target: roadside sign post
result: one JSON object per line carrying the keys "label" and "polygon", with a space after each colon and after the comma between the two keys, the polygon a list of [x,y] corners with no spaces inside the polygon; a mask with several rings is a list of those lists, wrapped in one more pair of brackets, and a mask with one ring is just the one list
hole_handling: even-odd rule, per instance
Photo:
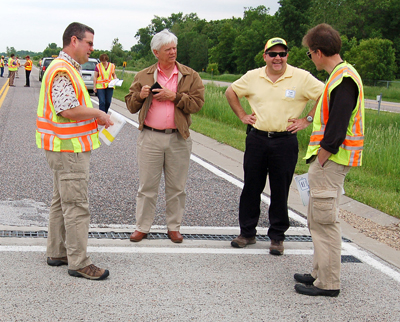
{"label": "roadside sign post", "polygon": [[378,107],[378,116],[380,112],[380,108],[382,99],[382,93],[379,95],[377,95]]}

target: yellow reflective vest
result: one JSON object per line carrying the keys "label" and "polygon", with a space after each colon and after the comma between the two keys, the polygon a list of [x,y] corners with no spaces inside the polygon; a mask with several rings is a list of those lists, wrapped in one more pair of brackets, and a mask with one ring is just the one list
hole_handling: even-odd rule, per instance
{"label": "yellow reflective vest", "polygon": [[10,58],[8,62],[8,70],[11,71],[17,71],[17,67],[18,69],[16,62],[16,60],[11,58]]}
{"label": "yellow reflective vest", "polygon": [[48,67],[43,77],[37,112],[37,118],[36,143],[38,147],[47,150],[58,152],[84,152],[96,149],[100,146],[97,122],[95,118],[80,121],[76,121],[65,118],[57,114],[53,105],[51,92],[53,80],[57,73],[62,72],[66,72],[70,79],[75,90],[76,96],[80,104],[89,108],[93,108],[90,97],[82,78],[76,69],[67,61],[57,57]]}
{"label": "yellow reflective vest", "polygon": [[364,94],[362,80],[358,73],[351,64],[345,62],[336,67],[331,73],[325,86],[324,91],[318,104],[316,110],[313,123],[313,129],[305,158],[303,159],[308,159],[313,155],[317,155],[320,148],[320,143],[324,136],[325,127],[329,118],[329,104],[331,93],[342,81],[344,77],[351,77],[357,85],[359,93],[357,103],[352,113],[347,130],[346,137],[336,154],[332,154],[328,159],[339,164],[349,166],[362,166],[362,154],[364,142]]}
{"label": "yellow reflective vest", "polygon": [[2,57],[0,60],[0,67],[4,67],[4,60]]}
{"label": "yellow reflective vest", "polygon": [[108,63],[107,69],[105,69],[103,63],[98,63],[97,66],[98,72],[98,76],[96,80],[96,88],[99,89],[103,89],[108,88],[109,81],[110,82],[113,78],[112,74],[113,75],[115,71],[115,65],[111,63]]}

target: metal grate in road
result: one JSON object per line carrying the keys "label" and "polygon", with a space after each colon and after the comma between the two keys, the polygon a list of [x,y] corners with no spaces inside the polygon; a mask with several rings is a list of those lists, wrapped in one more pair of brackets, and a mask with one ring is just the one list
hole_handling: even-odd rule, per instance
{"label": "metal grate in road", "polygon": [[[34,238],[47,238],[47,231],[27,231],[5,230],[0,231],[0,237]],[[210,234],[182,234],[183,238],[189,240],[200,240],[223,241],[230,241],[238,235]],[[89,232],[88,237],[92,239],[129,239],[131,232],[114,232]],[[312,242],[311,236],[305,235],[287,235],[285,241],[286,242]],[[168,239],[167,233],[160,233],[150,232],[147,237],[149,239]],[[268,241],[271,239],[266,235],[257,235],[256,238],[257,241]],[[343,242],[350,242],[352,241],[346,238],[342,238]]]}

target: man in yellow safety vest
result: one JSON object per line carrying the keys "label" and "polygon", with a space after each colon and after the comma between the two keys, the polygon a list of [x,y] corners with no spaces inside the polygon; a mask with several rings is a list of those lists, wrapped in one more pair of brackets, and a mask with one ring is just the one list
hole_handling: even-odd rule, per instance
{"label": "man in yellow safety vest", "polygon": [[4,56],[1,56],[0,63],[0,77],[3,77],[4,71],[5,62],[4,61]]}
{"label": "man in yellow safety vest", "polygon": [[14,82],[15,77],[17,69],[17,62],[15,58],[14,59],[15,55],[11,53],[10,58],[8,61],[9,79],[9,86],[14,87],[15,87]]}
{"label": "man in yellow safety vest", "polygon": [[339,33],[328,24],[320,24],[308,31],[303,40],[303,45],[309,49],[307,54],[318,70],[325,70],[330,74],[315,111],[312,132],[307,152],[305,158],[310,165],[308,175],[310,194],[308,209],[308,226],[313,240],[314,248],[313,269],[311,274],[295,274],[294,279],[303,284],[296,284],[295,289],[298,293],[311,296],[322,296],[337,297],[340,291],[341,249],[341,239],[340,224],[338,220],[339,200],[343,192],[344,179],[351,167],[361,166],[364,137],[364,96],[362,80],[355,68],[340,57],[341,41]]}
{"label": "man in yellow safety vest", "polygon": [[80,73],[81,65],[88,61],[89,57],[93,50],[94,30],[86,25],[74,22],[67,27],[63,35],[63,49],[58,56],[49,66],[44,75],[38,103],[36,141],[38,147],[45,150],[46,159],[53,172],[53,198],[50,209],[48,229],[47,248],[47,264],[53,266],[68,265],[68,272],[70,276],[81,277],[93,280],[103,280],[109,275],[109,271],[95,266],[87,255],[87,243],[90,218],[88,199],[89,164],[91,151],[99,147],[98,124],[103,125],[107,128],[113,124],[109,115],[97,109],[93,108],[90,97]]}

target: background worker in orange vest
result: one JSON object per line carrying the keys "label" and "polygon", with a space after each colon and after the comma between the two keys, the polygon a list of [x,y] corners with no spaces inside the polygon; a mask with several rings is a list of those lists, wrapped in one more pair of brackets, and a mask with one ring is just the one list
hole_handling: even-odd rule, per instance
{"label": "background worker in orange vest", "polygon": [[13,53],[12,55],[11,53],[10,58],[8,61],[9,79],[9,86],[14,87],[15,87],[14,82],[15,76],[17,69],[17,62],[14,57],[16,56]]}
{"label": "background worker in orange vest", "polygon": [[109,58],[107,54],[101,54],[100,57],[100,63],[96,65],[94,76],[94,91],[97,95],[99,100],[99,109],[107,113],[111,104],[113,93],[113,88],[108,87],[110,80],[117,78],[115,72],[115,65],[108,62]]}
{"label": "background worker in orange vest", "polygon": [[28,54],[25,58],[26,60],[25,65],[24,63],[26,78],[26,83],[24,87],[30,87],[30,79],[29,79],[31,71],[32,71],[32,67],[33,63],[31,59],[30,61],[30,57]]}
{"label": "background worker in orange vest", "polygon": [[53,197],[50,209],[49,217],[47,245],[47,264],[53,266],[68,265],[68,274],[75,277],[82,277],[93,280],[101,280],[108,277],[110,271],[95,266],[87,254],[87,244],[90,219],[88,192],[89,171],[91,150],[98,148],[100,144],[98,136],[98,124],[103,125],[107,128],[113,124],[109,115],[93,107],[90,97],[80,73],[81,65],[87,62],[90,55],[93,51],[94,29],[80,23],[74,22],[67,27],[63,35],[63,49],[47,69],[44,75],[38,104],[37,119],[36,144],[40,148],[45,150],[46,159],[53,173]]}
{"label": "background worker in orange vest", "polygon": [[4,64],[5,66],[4,60],[4,56],[1,56],[0,63],[0,68],[1,74],[0,72],[0,77],[3,77],[4,71]]}

